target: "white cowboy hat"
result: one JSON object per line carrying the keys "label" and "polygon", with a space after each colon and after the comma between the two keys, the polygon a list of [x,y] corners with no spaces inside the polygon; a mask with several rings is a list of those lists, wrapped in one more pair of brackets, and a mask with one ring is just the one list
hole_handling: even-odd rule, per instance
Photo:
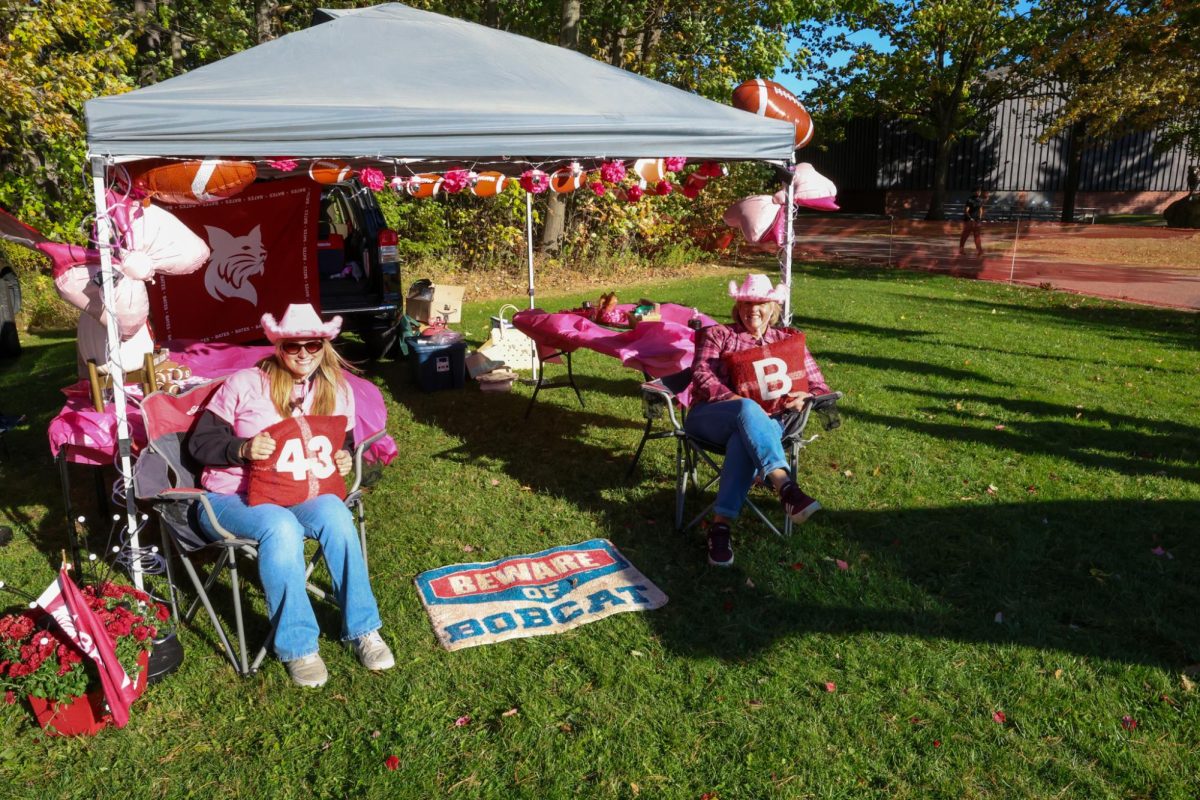
{"label": "white cowboy hat", "polygon": [[309,339],[314,338],[333,339],[341,329],[342,317],[336,315],[328,322],[323,322],[311,304],[304,304],[290,304],[282,318],[277,322],[270,313],[265,313],[261,319],[261,325],[269,341],[273,344],[286,339]]}
{"label": "white cowboy hat", "polygon": [[738,302],[771,302],[784,303],[788,296],[788,285],[781,283],[773,289],[770,280],[765,274],[748,274],[740,289],[733,280],[729,282],[729,296]]}

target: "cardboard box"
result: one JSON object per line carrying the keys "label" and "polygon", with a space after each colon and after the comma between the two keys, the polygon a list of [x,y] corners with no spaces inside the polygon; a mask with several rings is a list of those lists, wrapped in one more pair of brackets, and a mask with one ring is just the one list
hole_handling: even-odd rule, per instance
{"label": "cardboard box", "polygon": [[448,323],[460,323],[465,287],[459,286],[433,284],[432,295],[429,299],[411,298],[406,299],[406,313],[419,321],[429,323],[441,318]]}

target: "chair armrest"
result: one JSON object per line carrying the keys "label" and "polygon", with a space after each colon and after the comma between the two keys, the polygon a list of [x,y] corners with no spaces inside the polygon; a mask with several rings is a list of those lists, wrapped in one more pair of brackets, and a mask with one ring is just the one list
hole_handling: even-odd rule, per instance
{"label": "chair armrest", "polygon": [[[679,430],[683,427],[676,413],[677,395],[663,383],[661,378],[641,383],[641,388],[643,399],[643,407],[646,408],[648,402],[661,402],[666,410],[672,426],[675,430]],[[647,419],[651,419],[650,413],[647,411]]]}
{"label": "chair armrest", "polygon": [[235,536],[220,524],[204,489],[200,488],[173,488],[159,493],[155,499],[168,501],[190,503],[199,502],[203,512],[222,540],[214,543],[230,546],[238,546],[247,545],[256,546],[257,542]]}
{"label": "chair armrest", "polygon": [[386,434],[386,430],[381,429],[356,445],[353,454],[353,472],[354,476],[351,485],[347,487],[347,495],[353,494],[359,490],[361,484],[363,471],[362,466],[362,461],[365,451],[372,445],[379,440]]}
{"label": "chair armrest", "polygon": [[840,426],[841,422],[836,406],[837,402],[845,396],[841,391],[809,397],[804,412],[816,411],[822,418],[822,426],[827,431],[832,430]]}

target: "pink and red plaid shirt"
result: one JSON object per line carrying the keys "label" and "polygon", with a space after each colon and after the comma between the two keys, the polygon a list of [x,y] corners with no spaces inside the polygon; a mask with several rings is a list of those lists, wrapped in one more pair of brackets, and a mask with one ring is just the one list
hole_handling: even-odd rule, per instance
{"label": "pink and red plaid shirt", "polygon": [[[693,364],[691,401],[693,405],[730,399],[737,394],[730,387],[732,383],[727,366],[721,356],[727,353],[737,352],[780,341],[790,335],[785,328],[770,328],[760,340],[753,337],[739,322],[729,326],[719,325],[708,327],[697,333],[697,350]],[[804,353],[804,370],[809,383],[808,391],[815,395],[830,393],[829,388],[815,360],[806,346]]]}

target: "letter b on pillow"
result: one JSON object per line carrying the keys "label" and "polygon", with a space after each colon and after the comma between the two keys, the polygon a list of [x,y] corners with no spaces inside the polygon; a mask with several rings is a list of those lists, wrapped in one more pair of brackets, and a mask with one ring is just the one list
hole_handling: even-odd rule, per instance
{"label": "letter b on pillow", "polygon": [[808,380],[804,368],[805,341],[804,332],[787,329],[792,334],[782,340],[746,350],[726,354],[721,357],[728,367],[737,394],[755,401],[769,414],[782,410],[787,394],[808,390]]}
{"label": "letter b on pillow", "polygon": [[293,506],[324,494],[333,494],[345,500],[346,489],[344,480],[337,470],[334,455],[344,446],[347,416],[334,416],[302,416],[285,419],[265,429],[276,442],[276,448],[270,457],[252,462],[248,494],[248,505],[271,503],[283,506]]}

